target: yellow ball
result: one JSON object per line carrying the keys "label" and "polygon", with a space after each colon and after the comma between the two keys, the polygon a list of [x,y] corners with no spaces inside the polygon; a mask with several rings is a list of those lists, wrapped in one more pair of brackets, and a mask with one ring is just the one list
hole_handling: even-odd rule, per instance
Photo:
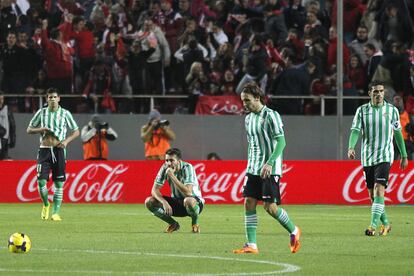
{"label": "yellow ball", "polygon": [[30,251],[31,247],[31,241],[29,237],[25,234],[21,233],[15,233],[10,236],[8,243],[8,248],[9,252],[16,253],[27,253]]}

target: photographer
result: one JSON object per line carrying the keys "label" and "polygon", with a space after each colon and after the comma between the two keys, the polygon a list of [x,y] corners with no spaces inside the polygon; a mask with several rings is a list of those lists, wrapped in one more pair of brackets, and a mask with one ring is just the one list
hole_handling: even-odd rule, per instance
{"label": "photographer", "polygon": [[81,135],[82,143],[83,141],[84,160],[108,160],[108,145],[107,140],[111,141],[116,140],[118,136],[116,132],[109,126],[107,122],[102,121],[100,117],[96,115],[93,115],[90,121],[87,125],[82,128]]}
{"label": "photographer", "polygon": [[[412,155],[414,152],[414,126],[413,122],[408,113],[404,108],[404,102],[402,97],[396,94],[393,98],[393,104],[397,107],[400,116],[401,130],[405,145],[407,153],[407,156],[408,160],[413,160]],[[398,149],[397,151],[397,146],[395,140],[394,141],[394,150],[395,154],[394,159],[399,161],[400,157]]]}
{"label": "photographer", "polygon": [[145,145],[145,158],[148,160],[164,160],[165,156],[165,152],[170,148],[170,141],[175,140],[175,134],[169,125],[169,121],[165,120],[161,120],[161,114],[155,109],[149,113],[149,119],[148,123],[141,127],[141,138]]}

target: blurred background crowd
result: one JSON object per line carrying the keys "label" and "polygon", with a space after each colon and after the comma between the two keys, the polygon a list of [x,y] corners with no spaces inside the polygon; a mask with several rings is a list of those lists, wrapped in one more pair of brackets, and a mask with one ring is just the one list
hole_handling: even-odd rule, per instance
{"label": "blurred background crowd", "polygon": [[[148,113],[150,109],[149,98],[140,95],[186,95],[186,98],[171,98],[155,106],[163,113],[194,113],[199,95],[238,95],[244,83],[255,80],[268,95],[283,96],[336,95],[336,51],[337,43],[336,16],[337,0],[99,0],[1,0],[0,35],[1,88],[7,99],[9,108],[16,112],[33,112],[39,108],[39,99],[31,96],[43,94],[48,87],[56,87],[63,95],[64,107],[76,113]],[[367,87],[372,80],[382,80],[387,86],[387,100],[392,102],[395,96],[402,97],[403,107],[409,114],[414,114],[414,58],[413,37],[414,1],[400,0],[344,0],[344,37],[343,46],[344,96],[367,96]],[[320,102],[318,97],[311,99],[269,99],[269,105],[283,114],[319,114]],[[345,101],[344,112],[351,115],[362,100]],[[327,114],[334,114],[336,108],[333,100],[327,107]]]}

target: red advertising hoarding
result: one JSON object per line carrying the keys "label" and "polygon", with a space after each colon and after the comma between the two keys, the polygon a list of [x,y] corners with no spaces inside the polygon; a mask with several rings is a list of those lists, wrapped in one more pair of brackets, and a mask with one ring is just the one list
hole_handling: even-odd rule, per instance
{"label": "red advertising hoarding", "polygon": [[[67,168],[67,180],[64,187],[64,201],[76,203],[143,203],[145,199],[150,193],[153,181],[162,162],[158,161],[111,161],[99,162],[77,161],[68,161]],[[356,161],[285,161],[283,171],[283,176],[280,182],[283,204],[370,204],[366,189],[360,164]],[[243,199],[241,194],[244,181],[246,161],[189,161],[194,165],[199,181],[203,195],[207,203],[222,204],[242,203]],[[37,190],[36,173],[36,164],[32,161],[0,161],[0,202],[41,202]],[[400,171],[396,161],[391,170],[386,196],[386,204],[414,204],[414,163],[410,163],[408,168],[404,171]],[[53,190],[51,180],[48,184],[49,190]],[[165,187],[165,194],[169,193],[169,189]]]}

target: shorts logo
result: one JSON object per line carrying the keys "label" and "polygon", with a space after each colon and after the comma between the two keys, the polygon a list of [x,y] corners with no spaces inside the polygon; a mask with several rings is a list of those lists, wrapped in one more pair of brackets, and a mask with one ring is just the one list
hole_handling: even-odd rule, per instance
{"label": "shorts logo", "polygon": [[55,177],[58,179],[64,178],[64,176],[60,175],[60,176]]}

